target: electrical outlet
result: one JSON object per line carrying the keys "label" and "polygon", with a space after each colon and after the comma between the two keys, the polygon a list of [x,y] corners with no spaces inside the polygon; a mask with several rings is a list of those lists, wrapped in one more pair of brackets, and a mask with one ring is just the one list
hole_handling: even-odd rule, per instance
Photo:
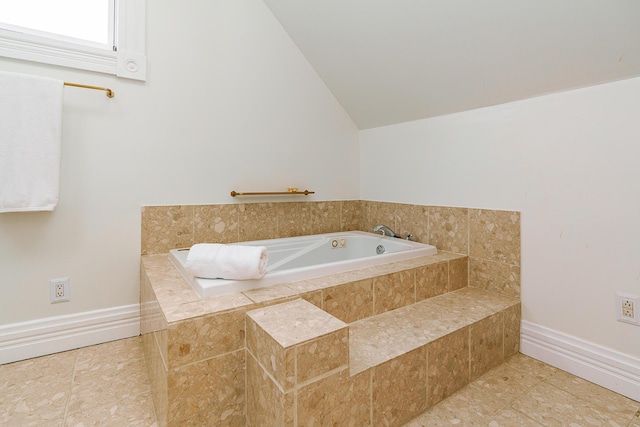
{"label": "electrical outlet", "polygon": [[617,320],[640,325],[640,316],[638,312],[640,300],[639,296],[620,292],[616,292],[616,314]]}
{"label": "electrical outlet", "polygon": [[70,300],[69,289],[69,280],[68,276],[63,278],[51,279],[50,282],[50,302],[55,303],[68,301]]}
{"label": "electrical outlet", "polygon": [[623,317],[634,318],[634,307],[633,300],[624,298],[622,300],[622,313]]}

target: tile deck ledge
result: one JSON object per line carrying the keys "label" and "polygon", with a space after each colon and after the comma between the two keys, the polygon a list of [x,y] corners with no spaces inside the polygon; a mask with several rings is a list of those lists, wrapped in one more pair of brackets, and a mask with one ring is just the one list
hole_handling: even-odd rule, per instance
{"label": "tile deck ledge", "polygon": [[400,308],[351,323],[349,328],[350,340],[350,372],[352,376],[404,354],[503,311],[520,303],[518,299],[503,296],[475,288],[465,288],[428,299]]}

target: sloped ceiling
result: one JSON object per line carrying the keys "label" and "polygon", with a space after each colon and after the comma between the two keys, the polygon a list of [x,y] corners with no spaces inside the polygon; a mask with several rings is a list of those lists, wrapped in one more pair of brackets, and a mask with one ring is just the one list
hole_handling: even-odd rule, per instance
{"label": "sloped ceiling", "polygon": [[263,0],[361,130],[376,127],[472,109],[636,76],[640,76],[640,0]]}

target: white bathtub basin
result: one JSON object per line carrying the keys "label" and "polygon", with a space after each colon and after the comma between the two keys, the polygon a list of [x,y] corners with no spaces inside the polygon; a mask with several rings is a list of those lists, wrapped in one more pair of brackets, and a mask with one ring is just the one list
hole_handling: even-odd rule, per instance
{"label": "white bathtub basin", "polygon": [[[370,266],[428,255],[436,254],[437,250],[434,246],[360,231],[343,232],[246,242],[237,243],[243,245],[266,246],[269,254],[267,273],[262,279],[238,281],[232,280],[195,278],[186,271],[187,249],[174,249],[169,252],[170,259],[198,294],[203,297],[232,293],[306,279],[319,276],[338,273]],[[384,249],[384,253],[378,254],[380,246]]]}

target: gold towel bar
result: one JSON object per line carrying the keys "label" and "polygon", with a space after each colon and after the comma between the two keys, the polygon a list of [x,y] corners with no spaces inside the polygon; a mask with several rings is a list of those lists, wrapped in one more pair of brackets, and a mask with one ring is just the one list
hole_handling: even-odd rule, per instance
{"label": "gold towel bar", "polygon": [[240,196],[247,196],[270,195],[306,195],[313,194],[316,192],[305,190],[299,192],[297,188],[295,189],[291,189],[285,192],[241,192],[231,191],[230,195],[233,197]]}
{"label": "gold towel bar", "polygon": [[101,90],[106,92],[106,96],[112,99],[115,95],[113,91],[111,89],[102,87],[88,85],[72,83],[68,82],[64,82],[65,87],[66,86],[70,86],[83,88],[97,90]]}

